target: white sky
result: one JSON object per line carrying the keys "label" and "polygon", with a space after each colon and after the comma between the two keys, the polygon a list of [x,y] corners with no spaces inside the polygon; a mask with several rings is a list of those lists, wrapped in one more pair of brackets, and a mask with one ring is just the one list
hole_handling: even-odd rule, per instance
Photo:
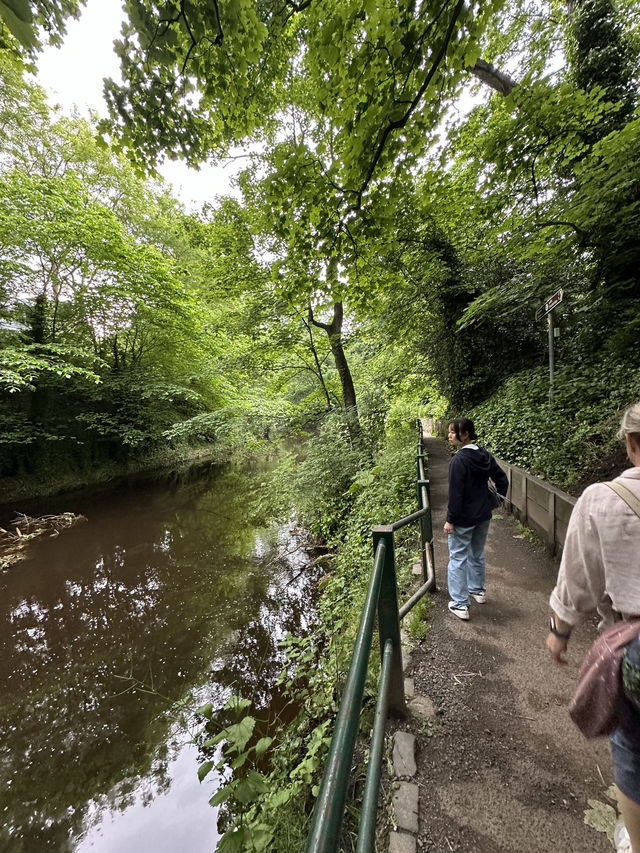
{"label": "white sky", "polygon": [[[59,104],[65,114],[70,114],[75,104],[80,113],[87,115],[89,107],[105,117],[107,112],[102,93],[104,77],[120,79],[119,62],[113,51],[113,41],[119,37],[123,14],[120,0],[88,0],[79,20],[68,20],[66,39],[61,48],[46,48],[38,59],[38,81],[48,93],[51,104]],[[204,201],[213,201],[214,196],[234,193],[228,180],[240,166],[234,160],[226,167],[204,166],[198,171],[187,168],[183,163],[167,161],[159,170],[168,182],[173,185],[175,194],[189,209],[198,209]]]}

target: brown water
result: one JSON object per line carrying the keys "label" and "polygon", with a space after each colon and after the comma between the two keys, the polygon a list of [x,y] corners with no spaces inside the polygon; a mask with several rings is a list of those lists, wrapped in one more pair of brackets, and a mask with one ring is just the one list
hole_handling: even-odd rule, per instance
{"label": "brown water", "polygon": [[197,723],[192,711],[205,701],[223,704],[233,690],[266,708],[281,661],[277,643],[289,631],[300,633],[312,609],[312,585],[306,557],[289,526],[260,530],[249,520],[247,495],[252,481],[246,472],[230,470],[184,485],[151,484],[120,487],[119,492],[96,500],[77,496],[71,504],[47,508],[82,512],[89,520],[53,538],[33,540],[26,560],[0,577],[0,851],[11,853],[58,851],[78,853],[176,853],[211,853],[217,844],[216,811],[207,804],[216,787],[216,777],[197,782],[197,749],[190,741]]}

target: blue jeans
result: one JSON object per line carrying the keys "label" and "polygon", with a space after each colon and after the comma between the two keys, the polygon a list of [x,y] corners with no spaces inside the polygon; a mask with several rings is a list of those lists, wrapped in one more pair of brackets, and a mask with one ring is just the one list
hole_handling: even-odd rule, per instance
{"label": "blue jeans", "polygon": [[448,535],[449,556],[448,573],[448,587],[450,596],[456,606],[469,606],[469,592],[477,593],[485,589],[485,557],[484,550],[490,524],[490,519],[469,527],[454,526],[454,532]]}
{"label": "blue jeans", "polygon": [[629,728],[618,727],[610,736],[610,742],[613,761],[613,771],[614,781],[622,792],[634,802],[640,804],[640,712],[636,712],[634,718],[635,726],[629,721]]}

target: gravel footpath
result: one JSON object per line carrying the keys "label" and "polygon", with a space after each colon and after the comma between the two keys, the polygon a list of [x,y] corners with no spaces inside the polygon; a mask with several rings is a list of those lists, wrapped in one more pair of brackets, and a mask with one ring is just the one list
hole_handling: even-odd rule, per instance
{"label": "gravel footpath", "polygon": [[596,853],[613,850],[605,832],[585,823],[600,809],[612,828],[615,816],[607,792],[613,780],[607,739],[587,741],[573,725],[566,710],[582,656],[595,635],[595,621],[579,627],[571,640],[568,667],[554,665],[544,646],[548,615],[548,597],[554,583],[558,563],[520,534],[514,519],[505,513],[494,515],[487,545],[487,604],[472,604],[470,622],[463,622],[448,612],[446,583],[447,543],[442,529],[445,519],[449,450],[440,439],[425,438],[433,507],[436,577],[439,588],[428,616],[431,627],[427,638],[404,659],[405,674],[414,679],[416,693],[430,697],[437,711],[434,720],[412,718],[389,726],[415,733],[419,803],[418,850],[541,853]]}

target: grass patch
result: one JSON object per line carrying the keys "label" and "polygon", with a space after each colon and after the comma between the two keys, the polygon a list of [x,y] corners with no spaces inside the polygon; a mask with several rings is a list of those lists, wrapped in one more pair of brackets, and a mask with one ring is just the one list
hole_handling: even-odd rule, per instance
{"label": "grass patch", "polygon": [[422,642],[427,637],[430,627],[428,615],[433,607],[433,601],[427,593],[419,600],[406,617],[406,628],[410,637],[418,643]]}

